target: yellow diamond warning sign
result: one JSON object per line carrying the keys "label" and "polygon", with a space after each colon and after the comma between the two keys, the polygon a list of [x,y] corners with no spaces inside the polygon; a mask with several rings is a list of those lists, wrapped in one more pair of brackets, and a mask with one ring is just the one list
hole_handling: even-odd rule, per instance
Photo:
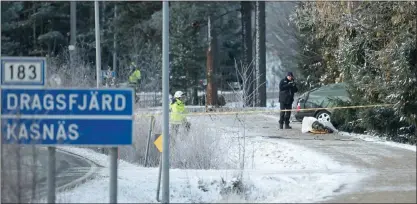
{"label": "yellow diamond warning sign", "polygon": [[159,151],[162,152],[163,144],[162,146],[163,138],[161,134],[154,142],[154,144]]}

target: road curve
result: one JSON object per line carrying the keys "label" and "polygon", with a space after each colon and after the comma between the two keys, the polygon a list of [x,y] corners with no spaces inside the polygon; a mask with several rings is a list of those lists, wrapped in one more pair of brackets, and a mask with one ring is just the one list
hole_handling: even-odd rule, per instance
{"label": "road curve", "polygon": [[[3,176],[6,176],[12,179],[2,184],[9,187],[9,191],[3,191],[2,195],[9,195],[7,200],[4,200],[2,196],[2,203],[15,203],[19,201],[18,197],[20,196],[20,202],[24,203],[31,202],[38,202],[46,198],[47,194],[47,181],[48,159],[48,148],[40,147],[35,150],[31,147],[23,147],[20,152],[22,162],[21,167],[20,191],[18,190],[17,183],[17,170],[16,166],[9,165],[9,168],[5,168]],[[81,183],[92,176],[96,170],[97,165],[93,162],[85,158],[56,148],[56,193],[61,190],[73,187]],[[5,158],[2,169],[5,163],[10,162]],[[35,155],[36,151],[36,158],[32,157]],[[31,176],[36,175],[36,177]]]}
{"label": "road curve", "polygon": [[[92,177],[96,170],[98,165],[90,160],[88,159],[70,152],[56,148],[56,186],[57,192],[66,189],[74,187],[79,184]],[[43,185],[45,186],[39,190],[40,195],[46,197],[47,195],[47,186]],[[45,176],[45,184],[46,184],[46,175]]]}
{"label": "road curve", "polygon": [[[249,121],[245,125],[245,137],[265,137],[279,139],[301,146],[303,146],[329,157],[333,160],[343,165],[352,166],[359,171],[353,173],[365,177],[356,185],[344,184],[333,190],[333,194],[319,199],[329,203],[362,203],[366,202],[371,203],[416,203],[416,152],[373,142],[369,142],[356,138],[334,134],[317,135],[301,133],[301,123],[291,123],[293,129],[289,130],[278,130],[278,115],[253,114],[245,115],[244,120]],[[222,127],[226,124],[233,124],[234,118],[229,116],[216,116],[217,120],[213,120],[214,127]]]}
{"label": "road curve", "polygon": [[346,193],[338,194],[338,191],[344,191],[343,187],[334,191],[336,195],[327,197],[325,203],[416,203],[416,152],[411,150],[404,149],[374,142],[365,141],[360,139],[349,136],[342,136],[338,134],[315,135],[307,134],[301,134],[301,123],[292,123],[293,130],[276,130],[278,136],[282,139],[286,139],[286,141],[309,148],[328,156],[339,163],[353,166],[363,172],[372,172],[366,178],[361,180],[358,186]]}

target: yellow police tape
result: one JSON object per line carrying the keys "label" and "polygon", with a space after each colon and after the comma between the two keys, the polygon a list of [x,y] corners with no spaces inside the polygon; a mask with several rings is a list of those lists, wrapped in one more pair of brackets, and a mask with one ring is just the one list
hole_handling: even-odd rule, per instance
{"label": "yellow police tape", "polygon": [[[246,114],[250,114],[269,113],[293,111],[302,112],[309,111],[326,110],[347,109],[362,108],[383,107],[392,106],[395,104],[376,104],[374,105],[369,105],[347,106],[331,107],[325,108],[311,108],[297,109],[275,110],[247,110],[233,111],[217,112],[216,113],[216,108],[211,108],[215,111],[197,112],[190,112],[185,115],[189,116],[208,115],[227,115]],[[162,115],[162,113],[136,113],[135,116],[149,117],[153,116]],[[217,110],[221,110],[222,109],[217,109]]]}

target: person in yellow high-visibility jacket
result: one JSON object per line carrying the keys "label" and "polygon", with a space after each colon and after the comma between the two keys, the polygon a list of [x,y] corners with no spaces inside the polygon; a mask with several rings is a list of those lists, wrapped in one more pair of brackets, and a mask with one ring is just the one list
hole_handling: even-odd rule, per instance
{"label": "person in yellow high-visibility jacket", "polygon": [[141,78],[141,73],[138,66],[133,62],[130,65],[131,73],[129,77],[129,83],[138,85]]}
{"label": "person in yellow high-visibility jacket", "polygon": [[191,125],[187,120],[186,116],[188,112],[185,107],[184,98],[184,93],[181,91],[176,91],[174,95],[173,99],[170,105],[170,109],[171,113],[170,118],[170,122],[172,125],[172,127],[174,134],[178,133],[179,127],[182,125],[184,125],[187,131],[190,129],[190,125]]}
{"label": "person in yellow high-visibility jacket", "polygon": [[133,62],[131,62],[131,63],[129,66],[130,70],[130,74],[128,78],[128,80],[129,86],[133,88],[135,93],[135,102],[139,101],[139,98],[137,94],[139,90],[139,84],[141,77],[141,73],[138,66]]}

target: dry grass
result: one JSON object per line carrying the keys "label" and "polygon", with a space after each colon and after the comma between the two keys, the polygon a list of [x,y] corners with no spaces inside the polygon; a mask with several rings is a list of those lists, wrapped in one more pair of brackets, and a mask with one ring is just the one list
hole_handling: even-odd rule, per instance
{"label": "dry grass", "polygon": [[[186,132],[184,127],[180,127],[179,134],[171,136],[170,141],[170,146],[171,168],[197,169],[209,169],[226,168],[227,164],[224,163],[224,149],[219,148],[225,140],[223,139],[224,135],[221,131],[201,124],[206,122],[211,119],[208,117],[200,117],[197,124],[193,121],[190,131]],[[145,156],[150,124],[151,120],[150,117],[136,118],[135,125],[135,135],[133,143],[135,143],[130,147],[120,147],[120,157],[125,160],[139,164],[144,166],[145,160]],[[159,158],[160,154],[153,143],[156,139],[156,136],[162,134],[162,117],[156,117],[155,124],[150,143],[148,161],[149,166],[157,166],[159,163]]]}
{"label": "dry grass", "polygon": [[38,173],[43,170],[39,163],[40,149],[33,146],[4,145],[2,147],[2,167],[1,171],[2,175],[2,192],[1,203],[19,203],[32,201],[39,197],[37,189],[41,187],[38,184],[39,179]]}

